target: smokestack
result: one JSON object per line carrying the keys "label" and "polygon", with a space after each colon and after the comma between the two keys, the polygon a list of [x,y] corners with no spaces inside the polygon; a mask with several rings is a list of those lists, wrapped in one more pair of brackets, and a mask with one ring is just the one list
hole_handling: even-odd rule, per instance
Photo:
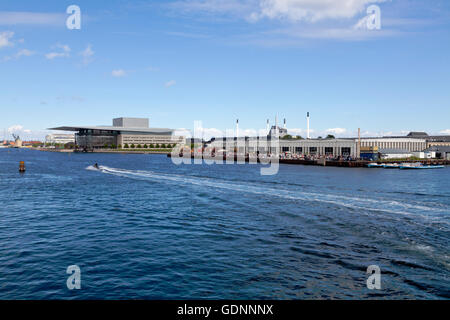
{"label": "smokestack", "polygon": [[286,118],[284,118],[284,129],[286,129]]}
{"label": "smokestack", "polygon": [[361,137],[360,128],[358,128],[358,141],[357,152],[357,156],[358,160],[360,158],[361,146]]}
{"label": "smokestack", "polygon": [[307,114],[307,139],[310,139],[310,116],[308,111]]}
{"label": "smokestack", "polygon": [[236,137],[240,136],[239,135],[239,119],[237,119],[236,122]]}

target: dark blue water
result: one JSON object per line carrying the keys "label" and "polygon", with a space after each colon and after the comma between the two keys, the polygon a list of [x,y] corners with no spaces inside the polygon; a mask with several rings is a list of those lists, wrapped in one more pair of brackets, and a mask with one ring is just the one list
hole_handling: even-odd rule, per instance
{"label": "dark blue water", "polygon": [[[435,170],[413,170],[359,169],[282,165],[277,176],[261,176],[258,165],[174,165],[169,158],[159,155],[79,154],[50,153],[28,150],[4,150],[0,151],[0,299],[166,299],[189,298],[264,299],[356,299],[377,298],[410,299],[414,298],[435,299],[450,298],[450,255],[449,251],[450,221],[450,168]],[[81,269],[81,290],[68,290],[66,286],[66,267],[77,264]],[[366,286],[366,268],[374,264],[381,268],[381,290],[369,290]],[[23,176],[18,173],[19,160],[26,161],[27,171]],[[101,172],[88,169],[95,161],[105,167]]]}

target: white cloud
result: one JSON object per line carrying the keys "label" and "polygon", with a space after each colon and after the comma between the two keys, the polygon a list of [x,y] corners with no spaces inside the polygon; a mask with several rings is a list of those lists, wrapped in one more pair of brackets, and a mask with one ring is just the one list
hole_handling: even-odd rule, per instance
{"label": "white cloud", "polygon": [[450,129],[446,129],[439,132],[442,134],[449,135],[450,135]]}
{"label": "white cloud", "polygon": [[343,128],[331,128],[326,130],[326,133],[331,134],[341,135],[347,133],[347,129]]}
{"label": "white cloud", "polygon": [[65,22],[66,16],[62,13],[47,13],[25,12],[10,12],[0,11],[0,25],[17,25],[21,24],[26,25],[59,25],[63,27],[65,26]]}
{"label": "white cloud", "polygon": [[14,125],[10,127],[7,129],[8,133],[14,133],[20,131],[24,130],[23,129],[23,127],[24,126],[20,125],[16,124],[18,125]]}
{"label": "white cloud", "polygon": [[62,57],[66,57],[70,56],[66,53],[60,53],[52,52],[47,54],[46,53],[45,57],[50,60],[54,60],[52,59]]}
{"label": "white cloud", "polygon": [[227,14],[245,18],[250,21],[255,22],[265,18],[269,19],[296,22],[300,21],[313,22],[329,19],[345,19],[352,18],[363,11],[369,4],[384,2],[388,0],[243,0],[239,1],[235,0],[186,0],[173,2],[170,6],[185,13],[194,12],[198,12],[208,14]]}
{"label": "white cloud", "polygon": [[68,45],[64,45],[58,44],[52,47],[55,49],[59,49],[62,51],[56,52],[51,52],[45,55],[46,58],[50,60],[52,60],[56,58],[69,57],[70,55],[71,49]]}
{"label": "white cloud", "polygon": [[15,55],[17,59],[18,58],[22,56],[31,56],[35,54],[36,53],[27,49],[23,49],[21,50]]}
{"label": "white cloud", "polygon": [[95,53],[92,49],[92,45],[90,43],[86,48],[86,49],[81,52],[80,55],[83,56],[83,63],[86,64],[90,64],[88,63],[92,62],[92,58]]}
{"label": "white cloud", "polygon": [[8,31],[3,31],[5,32],[0,32],[0,48],[4,47],[13,46],[13,43],[9,40],[14,36],[14,32]]}
{"label": "white cloud", "polygon": [[20,57],[24,56],[28,57],[33,55],[36,53],[27,49],[23,49],[19,51],[14,55],[12,56],[7,56],[3,57],[2,61],[7,61],[15,59],[19,59]]}
{"label": "white cloud", "polygon": [[175,80],[171,80],[165,83],[165,87],[171,87],[175,85],[176,85],[176,81]]}
{"label": "white cloud", "polygon": [[32,140],[36,139],[43,140],[44,136],[51,132],[47,130],[35,130],[24,128],[24,126],[17,124],[8,128],[7,131],[9,137],[5,136],[5,139],[10,139],[12,138],[12,134],[17,135],[23,140]]}
{"label": "white cloud", "polygon": [[113,70],[111,73],[112,76],[115,77],[123,77],[127,75],[125,74],[127,74],[125,70],[121,69],[116,69],[118,70]]}
{"label": "white cloud", "polygon": [[257,11],[252,13],[251,17],[254,21],[263,18],[296,21],[303,21],[314,22],[326,19],[345,19],[352,18],[363,11],[369,3],[383,2],[386,0],[342,0],[338,1],[334,0],[263,0],[259,1],[260,9]]}
{"label": "white cloud", "polygon": [[184,13],[210,15],[217,19],[220,15],[226,15],[232,18],[242,19],[252,23],[256,23],[265,20],[272,20],[281,26],[245,36],[244,42],[267,46],[291,45],[299,45],[299,39],[332,39],[357,41],[402,34],[400,32],[385,28],[375,31],[367,29],[366,8],[371,4],[385,2],[389,0],[244,0],[240,1],[232,0],[186,0],[173,2],[170,7]]}

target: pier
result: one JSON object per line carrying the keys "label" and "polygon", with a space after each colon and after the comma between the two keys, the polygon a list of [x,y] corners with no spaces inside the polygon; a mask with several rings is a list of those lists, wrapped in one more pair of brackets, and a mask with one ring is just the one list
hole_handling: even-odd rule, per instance
{"label": "pier", "polygon": [[[381,160],[377,161],[359,160],[330,160],[323,158],[315,160],[299,159],[291,159],[286,158],[282,159],[278,159],[280,164],[301,165],[323,166],[340,167],[347,167],[354,168],[367,167],[369,163],[387,163],[391,164],[410,163],[420,163],[424,165],[450,165],[450,160],[440,159],[433,159],[411,160],[387,160],[383,161]],[[223,156],[219,156],[213,157],[209,156],[195,155],[191,154],[191,159],[198,159],[222,161],[231,160],[230,157]],[[245,159],[245,163],[251,162],[256,163],[254,162],[260,163],[260,159],[250,158],[247,156]],[[243,157],[239,157],[235,155],[233,161],[236,162],[240,162],[244,161]],[[172,154],[168,153],[167,156],[172,158]],[[267,162],[269,158],[265,158],[265,162]],[[181,158],[184,156],[180,156]]]}

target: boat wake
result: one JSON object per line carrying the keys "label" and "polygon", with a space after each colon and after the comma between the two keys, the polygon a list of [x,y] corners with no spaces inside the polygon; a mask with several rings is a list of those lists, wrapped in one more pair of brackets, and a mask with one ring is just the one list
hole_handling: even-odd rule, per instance
{"label": "boat wake", "polygon": [[152,171],[120,169],[100,165],[98,169],[90,165],[87,170],[99,171],[103,173],[132,179],[154,181],[171,184],[187,184],[204,188],[224,189],[240,193],[248,193],[278,198],[288,199],[294,201],[304,201],[316,203],[324,203],[348,208],[359,212],[357,213],[372,215],[368,212],[385,212],[397,214],[417,216],[428,220],[429,222],[449,224],[446,216],[450,210],[446,205],[439,207],[431,207],[424,204],[411,203],[375,198],[348,196],[337,194],[304,191],[298,188],[293,190],[277,187],[276,189],[255,183],[240,181],[239,182],[222,179],[203,177],[195,177],[175,174],[157,173]]}

